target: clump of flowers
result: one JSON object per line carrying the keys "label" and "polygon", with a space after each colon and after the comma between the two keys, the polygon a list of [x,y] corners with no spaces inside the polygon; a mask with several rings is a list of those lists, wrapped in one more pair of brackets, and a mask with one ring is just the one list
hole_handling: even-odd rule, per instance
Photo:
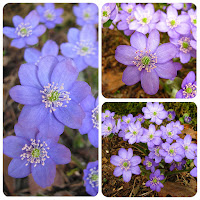
{"label": "clump of flowers", "polygon": [[[18,121],[14,128],[16,136],[9,136],[5,138],[3,147],[5,155],[13,158],[8,167],[8,175],[17,178],[23,178],[31,174],[38,185],[44,188],[53,185],[56,174],[56,165],[61,164],[68,164],[71,160],[71,153],[69,149],[63,145],[58,143],[59,137],[64,131],[64,127],[66,126],[72,129],[79,129],[80,134],[88,134],[89,142],[96,148],[98,148],[99,111],[98,100],[93,97],[89,84],[84,81],[78,81],[79,72],[90,66],[98,69],[98,51],[97,30],[95,25],[98,21],[98,7],[94,4],[80,4],[72,9],[77,17],[77,24],[84,27],[78,28],[70,28],[68,32],[68,43],[61,44],[60,48],[56,41],[48,40],[48,36],[43,38],[44,45],[39,49],[36,47],[39,42],[39,38],[47,29],[52,29],[63,22],[61,15],[65,12],[63,8],[56,8],[55,4],[51,3],[47,3],[43,5],[39,5],[24,18],[17,16],[12,17],[15,28],[5,27],[3,31],[6,36],[13,39],[10,45],[19,48],[25,48],[24,53],[24,58],[26,63],[21,65],[18,72],[19,79],[21,85],[17,85],[11,88],[9,92],[11,98],[23,107],[19,116]],[[91,195],[95,196],[98,191],[98,161],[94,162],[90,162],[84,172],[84,177],[86,192]],[[58,54],[60,50],[63,55]],[[30,45],[36,45],[34,48]]]}
{"label": "clump of flowers", "polygon": [[[113,125],[111,133],[123,138],[123,140],[132,145],[133,148],[128,149],[124,148],[119,149],[118,155],[111,155],[110,162],[116,167],[114,170],[113,175],[117,177],[123,176],[124,182],[130,182],[133,174],[138,176],[141,172],[147,179],[145,185],[154,191],[160,192],[160,191],[171,172],[176,173],[181,173],[175,170],[180,170],[183,172],[189,171],[192,176],[196,177],[196,162],[197,144],[192,141],[192,137],[190,135],[182,136],[178,136],[182,133],[183,127],[176,118],[176,113],[171,109],[167,112],[162,104],[148,102],[146,106],[142,108],[144,115],[144,122],[132,119],[137,118],[130,114],[128,115],[132,120],[127,124],[127,116],[122,116],[121,118],[113,116],[105,120],[102,125],[103,129],[105,121],[112,119],[112,125]],[[155,120],[152,121],[152,117],[151,113],[155,112],[160,113],[159,123]],[[143,153],[139,155],[133,149],[138,150]],[[102,128],[102,135],[105,137],[104,131]],[[114,113],[114,112],[106,110],[107,113]],[[172,116],[169,121],[169,114],[174,115]],[[194,161],[194,165],[190,164]],[[119,127],[119,121],[121,122]]]}

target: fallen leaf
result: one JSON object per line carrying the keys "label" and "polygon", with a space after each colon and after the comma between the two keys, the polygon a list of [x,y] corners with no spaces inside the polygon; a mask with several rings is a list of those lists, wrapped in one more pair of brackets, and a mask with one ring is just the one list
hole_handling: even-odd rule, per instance
{"label": "fallen leaf", "polygon": [[179,135],[181,139],[182,137],[182,139],[186,136],[184,135],[189,135],[193,138],[191,139],[197,140],[197,131],[195,131],[193,130],[193,126],[188,124],[184,124],[184,129],[180,135]]}

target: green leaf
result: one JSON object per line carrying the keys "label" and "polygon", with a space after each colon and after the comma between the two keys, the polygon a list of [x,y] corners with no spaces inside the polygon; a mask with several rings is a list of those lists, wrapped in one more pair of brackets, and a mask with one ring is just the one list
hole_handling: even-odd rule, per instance
{"label": "green leaf", "polygon": [[182,117],[178,119],[180,120],[179,121],[183,124],[184,124],[184,118]]}
{"label": "green leaf", "polygon": [[110,27],[111,23],[112,25],[112,20],[109,19],[108,21],[103,24],[103,27],[107,28]]}

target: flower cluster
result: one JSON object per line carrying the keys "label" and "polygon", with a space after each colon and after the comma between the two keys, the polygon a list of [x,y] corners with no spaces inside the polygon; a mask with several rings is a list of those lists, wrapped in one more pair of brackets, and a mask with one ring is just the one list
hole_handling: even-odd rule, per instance
{"label": "flower cluster", "polygon": [[[77,24],[83,26],[80,31],[78,28],[70,28],[67,35],[68,43],[61,44],[60,49],[56,42],[48,39],[40,50],[30,46],[39,42],[38,37],[42,35],[47,29],[53,29],[57,24],[61,24],[63,20],[61,16],[64,12],[63,8],[55,8],[54,3],[45,3],[47,4],[37,6],[35,10],[31,11],[24,19],[19,16],[13,16],[13,23],[16,28],[4,27],[3,31],[6,36],[13,39],[10,45],[19,48],[25,48],[24,53],[24,58],[26,62],[20,66],[18,74],[21,85],[17,85],[11,88],[9,93],[12,99],[18,103],[23,105],[18,121],[14,128],[16,136],[9,136],[4,139],[4,154],[14,159],[9,163],[8,174],[15,178],[22,178],[32,174],[35,181],[38,185],[44,188],[53,184],[56,173],[56,164],[68,164],[71,160],[71,153],[69,149],[63,145],[58,144],[59,137],[64,131],[64,127],[66,126],[72,129],[79,129],[80,134],[88,134],[88,139],[94,147],[98,148],[98,131],[99,127],[98,122],[98,100],[93,97],[89,84],[83,81],[78,81],[79,72],[90,66],[98,69],[98,52],[97,31],[95,25],[98,21],[98,7],[94,4],[81,4],[78,6],[74,6],[74,12],[77,17]],[[84,172],[84,176],[86,191],[91,195],[96,195],[98,191],[98,160],[93,164],[88,164],[87,168]],[[60,50],[63,55],[59,55],[59,48]],[[78,12],[81,8],[82,13]],[[39,22],[44,23],[39,25]]]}
{"label": "flower cluster", "polygon": [[[118,151],[118,155],[112,155],[110,159],[111,164],[115,165],[116,167],[113,173],[114,176],[118,177],[122,175],[125,182],[130,182],[132,174],[139,175],[141,172],[146,175],[150,174],[145,185],[155,191],[159,192],[163,186],[164,181],[166,180],[169,172],[176,169],[181,170],[191,171],[191,175],[196,177],[197,144],[192,141],[192,137],[190,135],[180,136],[184,128],[180,121],[176,121],[175,114],[173,110],[166,111],[163,104],[147,102],[146,107],[142,107],[143,117],[141,114],[135,117],[131,114],[118,119],[113,113],[107,110],[101,115],[103,116],[102,123],[102,136],[108,136],[111,138],[115,134],[122,138],[134,147],[140,150],[145,154],[144,158],[137,156],[133,156],[133,152],[132,148],[126,149],[122,148]],[[188,166],[186,161],[194,162],[195,167]],[[144,167],[140,164],[143,163]]]}
{"label": "flower cluster", "polygon": [[[114,26],[120,31],[123,31],[131,45],[120,45],[116,48],[115,55],[115,59],[119,62],[127,66],[123,73],[122,80],[126,85],[131,86],[141,81],[141,87],[143,88],[144,92],[150,95],[155,95],[159,89],[159,78],[174,80],[177,75],[177,71],[181,69],[182,67],[180,63],[186,64],[191,60],[191,57],[196,58],[196,44],[197,22],[197,16],[195,6],[191,7],[193,4],[182,4],[176,3],[167,5],[166,12],[162,9],[155,9],[155,4],[148,3],[148,4],[123,3],[119,4],[109,3],[111,4],[105,4],[102,8],[102,19],[103,27],[108,27],[113,30]],[[182,95],[177,95],[176,98],[190,98],[196,96],[196,83],[194,87],[192,83],[191,84],[183,87],[190,88],[195,92],[187,91]],[[174,58],[180,58],[180,62],[174,62]],[[182,8],[182,12],[177,12]],[[162,33],[166,33],[163,37]]]}

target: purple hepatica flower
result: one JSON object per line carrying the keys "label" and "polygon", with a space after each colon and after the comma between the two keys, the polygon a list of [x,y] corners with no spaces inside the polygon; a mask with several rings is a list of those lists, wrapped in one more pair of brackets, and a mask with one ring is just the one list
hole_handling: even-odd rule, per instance
{"label": "purple hepatica flower", "polygon": [[139,121],[140,123],[144,123],[145,119],[144,121],[144,116],[142,114],[138,114],[140,115],[136,116],[136,121]]}
{"label": "purple hepatica flower", "polygon": [[184,149],[186,158],[190,159],[194,159],[195,157],[195,152],[197,149],[197,144],[193,143],[191,143],[192,141],[192,137],[190,135],[186,135],[184,139],[178,139],[177,141]]}
{"label": "purple hepatica flower", "polygon": [[151,190],[155,191],[160,192],[161,188],[162,188],[164,187],[162,183],[159,181],[164,180],[165,176],[164,178],[164,175],[160,175],[160,170],[158,169],[153,173],[151,173],[149,178],[151,179],[145,183],[147,184],[145,184],[146,186],[151,188]]}
{"label": "purple hepatica flower", "polygon": [[159,162],[161,161],[163,157],[160,153],[161,148],[162,150],[162,145],[163,142],[161,142],[161,144],[148,149],[150,150],[150,152],[148,156],[150,157],[148,158],[155,159],[156,164],[157,163],[161,163]]}
{"label": "purple hepatica flower", "polygon": [[98,108],[99,110],[98,101],[98,97],[95,101],[95,99],[92,95],[88,95],[80,104],[82,108],[85,113],[85,117],[83,120],[81,128],[79,130],[80,133],[83,134],[88,134],[88,138],[92,145],[96,147],[97,149],[98,145],[98,136],[99,124],[98,117],[99,113]]}
{"label": "purple hepatica flower", "polygon": [[61,53],[65,56],[73,59],[79,71],[79,72],[85,69],[89,66],[96,68],[98,68],[98,47],[97,36],[97,32],[96,28],[92,25],[87,24],[83,26],[81,31],[76,28],[70,28],[67,35],[68,43],[62,43],[60,47],[61,51]]}
{"label": "purple hepatica flower", "polygon": [[115,133],[116,131],[115,120],[112,118],[108,118],[103,122],[102,127],[102,136],[106,137],[110,135],[111,133]]}
{"label": "purple hepatica flower", "polygon": [[121,3],[121,5],[122,11],[119,12],[124,13],[130,14],[135,10],[136,4],[134,3]]}
{"label": "purple hepatica flower", "polygon": [[135,123],[131,123],[128,125],[130,132],[126,133],[125,135],[125,139],[127,139],[129,144],[139,143],[140,141],[140,139],[143,133],[143,127],[141,127],[141,123],[139,121]]}
{"label": "purple hepatica flower", "polygon": [[111,112],[108,110],[106,110],[105,113],[102,113],[102,121],[103,123],[106,119],[107,118],[113,118],[115,114],[115,112]]}
{"label": "purple hepatica flower", "polygon": [[190,27],[189,20],[189,16],[187,15],[182,14],[178,16],[178,12],[177,11],[174,7],[170,6],[167,9],[167,14],[166,14],[162,12],[160,21],[161,22],[157,23],[156,28],[161,32],[168,32],[169,37],[173,38],[177,38],[181,35],[186,35],[190,33]]}
{"label": "purple hepatica flower", "polygon": [[121,122],[121,130],[118,135],[118,136],[123,138],[124,142],[125,141],[129,140],[125,138],[125,135],[130,132],[128,124],[124,124],[126,123],[122,124]]}
{"label": "purple hepatica flower", "polygon": [[84,184],[86,188],[86,192],[92,196],[96,196],[98,192],[99,179],[98,172],[98,161],[94,161],[96,162],[92,162],[88,163],[87,168],[83,170],[84,174],[83,179],[84,180]]}
{"label": "purple hepatica flower", "polygon": [[153,103],[149,102],[145,105],[148,107],[143,107],[142,110],[144,114],[144,118],[147,119],[152,119],[149,121],[156,123],[158,125],[160,125],[165,118],[167,118],[168,113],[166,112],[168,111],[165,111],[163,104],[159,104],[158,102]]}
{"label": "purple hepatica flower", "polygon": [[165,139],[166,139],[166,141],[170,144],[174,141],[172,140],[176,140],[180,138],[179,137],[177,133],[177,128],[175,128],[173,127],[173,123],[170,123],[166,125],[166,128],[165,126],[161,126],[160,129],[162,132],[162,138]]}
{"label": "purple hepatica flower", "polygon": [[118,6],[117,8],[116,3],[108,3],[104,4],[101,11],[102,15],[102,24],[103,24],[109,20],[110,18],[110,20],[114,20],[118,13]]}
{"label": "purple hepatica flower", "polygon": [[173,171],[176,167],[178,170],[182,170],[184,166],[186,163],[187,162],[183,159],[182,161],[178,162],[173,162],[175,161],[172,162],[170,167],[170,171]]}
{"label": "purple hepatica flower", "polygon": [[71,160],[71,153],[69,149],[63,145],[57,143],[58,139],[52,138],[48,138],[44,137],[44,132],[40,132],[36,129],[32,129],[22,128],[19,124],[15,124],[15,130],[16,136],[9,136],[4,139],[3,143],[4,154],[12,158],[13,158],[8,167],[8,172],[9,176],[16,178],[23,178],[27,176],[32,173],[33,178],[38,185],[44,188],[52,185],[54,181],[56,174],[56,164],[68,164]]}
{"label": "purple hepatica flower", "polygon": [[122,81],[127,85],[133,85],[140,81],[141,81],[141,85],[145,92],[146,93],[152,95],[156,94],[159,88],[159,77],[167,79],[171,79],[176,77],[177,71],[172,59],[177,54],[177,50],[176,46],[170,43],[166,43],[159,46],[160,40],[160,34],[156,29],[150,32],[148,39],[143,33],[136,32],[131,36],[130,40],[131,46],[126,45],[122,45],[118,46],[115,52],[115,57],[117,61],[125,65],[128,65],[123,74]]}
{"label": "purple hepatica flower", "polygon": [[177,38],[170,38],[170,42],[175,45],[177,46],[178,52],[176,56],[176,57],[180,57],[180,61],[183,63],[188,63],[190,61],[191,57],[197,58],[196,57],[196,50],[194,49],[193,48],[190,43],[191,43],[192,37],[191,35],[181,36],[181,35]]}
{"label": "purple hepatica flower", "polygon": [[183,88],[179,90],[176,94],[176,98],[194,98],[196,95],[196,90],[197,88],[195,78],[195,73],[192,71],[190,71],[187,75],[183,81],[181,87]]}
{"label": "purple hepatica flower", "polygon": [[80,102],[90,94],[91,94],[91,89],[89,85],[85,82],[80,81],[76,81],[78,76],[78,72],[74,64],[71,60],[66,60],[59,62],[56,57],[52,56],[46,56],[39,61],[38,66],[30,64],[24,64],[20,66],[19,73],[19,77],[21,84],[13,87],[10,91],[10,95],[13,100],[19,103],[24,105],[18,120],[20,124],[26,127],[30,128],[34,127],[38,127],[41,132],[48,133],[48,136],[57,136],[63,133],[65,125],[71,128],[75,129],[79,129],[85,116],[85,114],[80,105]]}
{"label": "purple hepatica flower", "polygon": [[134,118],[132,114],[128,114],[127,116],[123,116],[122,119],[123,120],[122,124],[125,124],[134,123],[136,120],[135,116]]}
{"label": "purple hepatica flower", "polygon": [[191,117],[187,116],[185,118],[184,116],[184,120],[186,123],[190,123],[191,121]]}
{"label": "purple hepatica flower", "polygon": [[174,143],[170,145],[170,144],[166,142],[167,143],[163,143],[162,146],[163,149],[160,150],[160,154],[165,157],[165,162],[167,163],[171,163],[174,159],[174,161],[179,162],[183,159],[184,155],[184,150],[182,146],[178,143]]}
{"label": "purple hepatica flower", "polygon": [[136,19],[137,20],[132,21],[129,25],[129,29],[131,30],[135,30],[144,34],[150,33],[156,27],[156,23],[160,20],[160,10],[159,10],[155,12],[153,4],[146,4],[145,7],[143,7],[140,5],[139,5],[135,8],[134,15]]}
{"label": "purple hepatica flower", "polygon": [[79,5],[77,6],[73,6],[73,11],[75,16],[77,17],[76,22],[78,25],[83,26],[86,24],[92,24],[94,25],[98,23],[98,8],[96,4],[92,3],[88,4],[89,3],[79,3]]}
{"label": "purple hepatica flower", "polygon": [[197,13],[196,9],[195,11],[192,9],[191,8],[188,12],[189,18],[190,16],[190,20],[191,24],[190,22],[192,31],[193,33],[195,31],[196,33],[197,27]]}
{"label": "purple hepatica flower", "polygon": [[40,5],[36,7],[36,9],[38,13],[40,16],[40,22],[45,24],[45,26],[49,29],[53,29],[56,25],[57,24],[61,24],[63,22],[63,18],[59,17],[63,14],[64,10],[63,8],[55,8],[55,7],[54,3],[46,3],[45,2],[44,7]]}
{"label": "purple hepatica flower", "polygon": [[140,175],[140,167],[137,165],[141,163],[141,158],[138,156],[133,156],[133,151],[130,147],[127,151],[123,148],[122,148],[118,151],[118,155],[120,156],[115,155],[111,156],[110,161],[113,165],[117,166],[114,171],[114,176],[118,177],[122,175],[123,175],[123,179],[125,182],[129,182],[131,179],[132,174]]}
{"label": "purple hepatica flower", "polygon": [[197,157],[195,157],[194,162],[194,164],[196,167],[193,168],[190,172],[190,173],[193,177],[197,177],[197,162]]}
{"label": "purple hepatica flower", "polygon": [[160,145],[162,141],[161,138],[162,132],[159,130],[156,131],[156,129],[154,125],[152,124],[150,124],[149,127],[149,129],[144,129],[144,131],[143,135],[140,139],[141,142],[146,143],[147,143],[148,147],[150,147],[150,148],[156,145]]}
{"label": "purple hepatica flower", "polygon": [[170,121],[174,120],[176,115],[175,111],[171,110],[167,111],[168,113],[167,120]]}
{"label": "purple hepatica flower", "polygon": [[61,61],[65,59],[65,57],[60,55],[58,55],[59,50],[59,46],[57,45],[55,41],[49,40],[43,45],[41,52],[38,50],[34,48],[26,48],[24,54],[24,58],[27,63],[31,64],[38,65],[39,62],[42,57],[50,55],[57,57],[58,60]]}
{"label": "purple hepatica flower", "polygon": [[189,10],[191,8],[192,4],[193,3],[173,3],[172,6],[178,10],[182,10],[181,9],[185,11]]}
{"label": "purple hepatica flower", "polygon": [[145,161],[144,159],[143,165],[146,166],[146,170],[151,170],[153,173],[155,171],[155,167],[159,165],[159,163],[157,163],[152,159],[151,159],[147,156],[145,156]]}
{"label": "purple hepatica flower", "polygon": [[13,17],[13,23],[15,27],[4,27],[3,30],[4,35],[5,35],[10,38],[14,38],[13,39],[10,45],[20,49],[29,45],[34,45],[38,43],[38,37],[42,35],[46,31],[46,27],[43,25],[38,25],[39,23],[40,18],[36,11],[34,10],[33,9],[23,20],[23,18],[17,15]]}

